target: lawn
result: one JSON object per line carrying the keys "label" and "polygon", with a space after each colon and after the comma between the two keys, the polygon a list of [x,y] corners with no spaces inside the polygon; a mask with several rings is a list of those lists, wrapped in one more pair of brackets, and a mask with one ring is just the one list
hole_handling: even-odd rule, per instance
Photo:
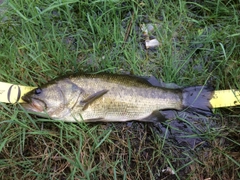
{"label": "lawn", "polygon": [[[61,0],[54,1],[50,0],[5,0],[0,6],[0,81],[31,86],[40,86],[52,79],[67,74],[82,72],[104,72],[142,76],[154,76],[160,81],[167,83],[173,83],[183,87],[199,85],[209,85],[217,89],[240,89],[240,0],[196,1],[128,0],[95,0],[91,1]],[[145,123],[137,122],[115,123],[69,123],[40,118],[29,114],[23,110],[19,104],[8,104],[0,103],[0,179],[154,179],[194,179],[231,180],[240,179],[240,112],[239,107],[231,107],[213,110],[213,117],[207,117],[180,112],[178,118],[161,123]],[[153,27],[149,34],[149,38],[159,40],[159,46],[146,49],[145,43],[146,38],[142,30],[142,26]]]}

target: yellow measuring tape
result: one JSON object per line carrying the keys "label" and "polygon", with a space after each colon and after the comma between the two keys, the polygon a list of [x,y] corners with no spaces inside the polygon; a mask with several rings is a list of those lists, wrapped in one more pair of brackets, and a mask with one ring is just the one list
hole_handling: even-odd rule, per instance
{"label": "yellow measuring tape", "polygon": [[24,102],[21,97],[28,92],[37,87],[33,87],[18,85],[16,85],[8,83],[0,82],[0,102],[9,103],[20,103]]}
{"label": "yellow measuring tape", "polygon": [[240,105],[240,91],[238,90],[215,90],[212,99],[211,98],[210,102],[213,108],[228,107]]}
{"label": "yellow measuring tape", "polygon": [[[21,103],[25,102],[21,99],[22,96],[36,87],[32,87],[19,85],[16,85],[8,83],[0,82],[0,102],[9,103]],[[212,99],[211,98],[210,102],[213,108],[227,107],[240,105],[240,91],[238,90],[215,90]]]}

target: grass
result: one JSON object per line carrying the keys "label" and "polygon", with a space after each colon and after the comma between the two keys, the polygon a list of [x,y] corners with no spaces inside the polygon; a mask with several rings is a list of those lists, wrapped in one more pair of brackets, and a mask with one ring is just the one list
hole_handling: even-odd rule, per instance
{"label": "grass", "polygon": [[[166,82],[176,83],[181,86],[188,86],[201,85],[208,83],[219,89],[239,88],[240,69],[239,20],[240,10],[239,1],[230,0],[206,1],[155,1],[151,0],[135,1],[79,1],[74,0],[54,1],[9,0],[0,5],[0,60],[1,64],[0,73],[0,81],[32,86],[41,85],[58,76],[69,73],[78,72],[95,72],[128,73],[136,75],[152,75]],[[0,179],[175,179],[240,179],[240,150],[239,107],[214,110],[216,116],[212,118],[204,118],[197,119],[191,116],[181,117],[177,120],[156,125],[145,123],[68,123],[37,118],[28,114],[17,104],[12,105],[0,103]],[[146,50],[140,26],[144,23],[156,24],[155,29],[151,35],[159,40],[161,45],[154,49]],[[168,167],[175,171],[174,176],[161,171]],[[185,144],[196,140],[195,146],[189,147]]]}

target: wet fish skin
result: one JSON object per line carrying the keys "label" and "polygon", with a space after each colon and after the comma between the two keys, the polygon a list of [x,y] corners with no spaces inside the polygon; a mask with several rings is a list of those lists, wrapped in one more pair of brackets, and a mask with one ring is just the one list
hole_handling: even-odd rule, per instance
{"label": "wet fish skin", "polygon": [[[144,121],[151,121],[151,119],[159,119],[163,117],[158,110],[170,109],[181,110],[188,108],[198,111],[209,112],[211,107],[209,101],[212,93],[204,86],[191,87],[183,89],[170,89],[154,86],[147,81],[146,79],[129,75],[116,75],[104,73],[98,74],[82,74],[56,79],[41,87],[41,89],[35,89],[23,96],[23,100],[28,103],[22,105],[27,111],[36,113],[41,116],[48,116],[54,119],[58,119],[71,122],[82,121],[105,121],[109,122],[114,121],[121,122],[133,120]],[[193,97],[198,97],[197,99]]]}

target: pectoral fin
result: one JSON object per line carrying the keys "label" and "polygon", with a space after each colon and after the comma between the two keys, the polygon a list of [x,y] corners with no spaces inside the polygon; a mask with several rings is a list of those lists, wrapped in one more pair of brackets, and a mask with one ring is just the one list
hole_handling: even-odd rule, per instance
{"label": "pectoral fin", "polygon": [[157,111],[153,111],[152,114],[149,115],[149,116],[142,119],[139,121],[152,122],[164,122],[169,119],[168,118],[166,115],[167,114],[162,114],[160,111],[156,110]]}
{"label": "pectoral fin", "polygon": [[81,101],[82,105],[83,103],[84,105],[82,110],[86,110],[89,105],[97,99],[99,98],[108,92],[108,90],[102,90],[100,91],[99,91],[89,96],[85,99]]}

